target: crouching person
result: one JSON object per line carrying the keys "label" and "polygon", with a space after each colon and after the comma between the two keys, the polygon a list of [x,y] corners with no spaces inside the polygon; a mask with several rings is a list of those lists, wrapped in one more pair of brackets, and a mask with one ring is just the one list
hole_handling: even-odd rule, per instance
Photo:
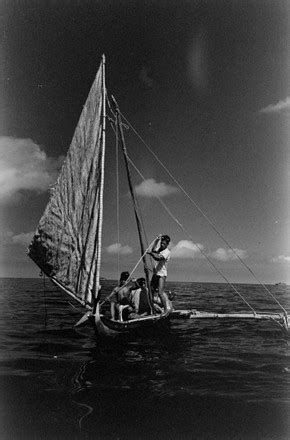
{"label": "crouching person", "polygon": [[134,319],[151,314],[151,310],[149,301],[148,290],[146,286],[146,282],[144,278],[138,278],[135,284],[135,288],[133,287],[130,293],[130,305],[133,310],[129,315],[129,319]]}
{"label": "crouching person", "polygon": [[125,305],[129,309],[130,303],[130,293],[132,288],[132,284],[128,284],[129,272],[122,272],[120,277],[119,286],[115,287],[110,296],[111,319],[116,320],[122,320],[122,313]]}

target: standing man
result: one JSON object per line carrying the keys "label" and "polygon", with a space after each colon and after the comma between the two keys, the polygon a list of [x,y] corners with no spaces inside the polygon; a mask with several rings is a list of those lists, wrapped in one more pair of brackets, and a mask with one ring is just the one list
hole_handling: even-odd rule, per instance
{"label": "standing man", "polygon": [[[164,288],[167,275],[167,264],[170,258],[170,252],[168,248],[170,241],[170,237],[167,235],[159,235],[156,239],[153,245],[152,250],[147,252],[157,262],[154,269],[152,278],[151,283],[151,288],[153,292],[158,289],[159,293],[164,309],[164,311],[168,311],[170,309],[170,305],[164,292]],[[160,240],[159,248],[157,249],[158,244]]]}

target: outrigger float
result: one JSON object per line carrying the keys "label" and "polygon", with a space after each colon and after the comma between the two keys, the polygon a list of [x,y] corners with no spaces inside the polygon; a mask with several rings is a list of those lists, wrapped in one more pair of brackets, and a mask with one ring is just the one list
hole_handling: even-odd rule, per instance
{"label": "outrigger float", "polygon": [[279,325],[284,331],[288,332],[289,328],[289,324],[288,317],[287,313],[245,313],[220,313],[201,311],[196,310],[192,309],[193,310],[175,310],[171,312],[171,318],[185,318],[197,320],[200,319],[227,319],[252,320],[262,320],[275,323]]}

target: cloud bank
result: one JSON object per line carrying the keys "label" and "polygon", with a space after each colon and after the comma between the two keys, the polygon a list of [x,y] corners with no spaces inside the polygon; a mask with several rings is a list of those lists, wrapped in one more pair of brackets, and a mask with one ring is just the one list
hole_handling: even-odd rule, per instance
{"label": "cloud bank", "polygon": [[264,108],[260,110],[260,113],[278,113],[284,111],[289,111],[290,109],[290,97],[288,97],[284,100],[280,100],[278,103],[274,104],[271,104]]}
{"label": "cloud bank", "polygon": [[44,151],[30,139],[22,139],[10,137],[0,137],[0,201],[7,201],[21,190],[27,190],[39,192],[46,191],[56,180],[63,158],[62,156],[56,159],[48,157]]}
{"label": "cloud bank", "polygon": [[145,197],[162,197],[177,193],[178,189],[175,187],[167,184],[163,182],[158,183],[152,178],[145,180],[139,185],[135,186],[135,190],[137,195]]}
{"label": "cloud bank", "polygon": [[171,250],[171,257],[174,258],[191,258],[202,255],[199,249],[199,248],[203,250],[204,246],[201,244],[195,244],[191,241],[187,240],[180,240]]}
{"label": "cloud bank", "polygon": [[12,237],[12,241],[13,243],[25,246],[27,246],[31,243],[34,233],[35,232],[30,232],[26,233],[21,233]]}
{"label": "cloud bank", "polygon": [[[206,248],[200,243],[195,244],[191,241],[187,240],[180,240],[171,250],[171,258],[203,258],[204,253],[202,251]],[[207,256],[221,262],[233,261],[238,259],[238,256],[243,259],[248,257],[247,251],[235,248],[234,251],[229,249],[218,248],[218,249],[212,252],[206,252]],[[290,262],[290,256],[289,259]]]}
{"label": "cloud bank", "polygon": [[218,249],[210,254],[211,257],[219,261],[224,261],[222,262],[237,260],[238,256],[242,259],[246,259],[248,255],[246,251],[240,249],[234,248],[235,253],[230,249],[218,248]]}
{"label": "cloud bank", "polygon": [[290,263],[290,256],[280,255],[280,256],[272,258],[271,261],[271,262],[276,263]]}
{"label": "cloud bank", "polygon": [[127,245],[123,246],[119,243],[115,243],[110,245],[106,248],[106,251],[110,254],[116,254],[127,255],[132,253],[133,251],[131,247]]}
{"label": "cloud bank", "polygon": [[34,234],[34,232],[30,232],[26,233],[23,232],[19,234],[16,234],[11,230],[5,227],[0,229],[0,241],[2,246],[5,245],[19,245],[27,247],[30,243]]}

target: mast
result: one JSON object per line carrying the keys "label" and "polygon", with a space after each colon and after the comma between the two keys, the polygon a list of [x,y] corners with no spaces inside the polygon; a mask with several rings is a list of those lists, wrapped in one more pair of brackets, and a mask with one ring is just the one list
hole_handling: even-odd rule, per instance
{"label": "mast", "polygon": [[100,287],[100,275],[101,259],[102,237],[103,215],[103,204],[104,182],[104,176],[105,154],[105,140],[106,118],[106,96],[105,73],[105,56],[103,53],[102,60],[102,121],[101,144],[101,175],[100,179],[99,212],[99,218],[97,236],[97,264],[94,287],[95,286],[95,302],[96,304],[99,293]]}
{"label": "mast", "polygon": [[138,206],[133,187],[132,182],[128,160],[127,151],[125,143],[121,120],[119,107],[114,97],[112,96],[113,101],[115,105],[116,111],[116,115],[117,125],[120,135],[121,142],[128,180],[129,188],[131,195],[134,208],[135,217],[137,225],[138,232],[140,245],[142,260],[143,260],[144,270],[148,291],[149,303],[151,309],[151,313],[153,313],[153,304],[151,291],[150,286],[149,271],[147,265],[145,253],[146,250],[144,245],[142,233],[142,225],[141,220],[139,215]]}

